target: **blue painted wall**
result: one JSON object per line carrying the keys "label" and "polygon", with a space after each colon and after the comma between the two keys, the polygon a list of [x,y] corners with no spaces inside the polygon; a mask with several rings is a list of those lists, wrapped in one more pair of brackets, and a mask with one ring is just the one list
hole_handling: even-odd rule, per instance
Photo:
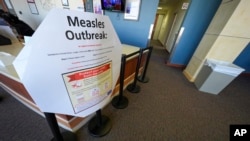
{"label": "blue painted wall", "polygon": [[137,21],[128,20],[124,20],[124,14],[120,13],[105,11],[105,15],[109,16],[110,19],[120,39],[121,43],[126,44],[137,46],[143,48],[147,47],[148,38],[150,27],[150,25],[154,23],[154,21],[158,5],[159,0],[155,0],[151,1],[141,0],[141,4],[139,18]]}
{"label": "blue painted wall", "polygon": [[246,48],[244,48],[244,49],[240,54],[235,60],[233,63],[245,69],[245,72],[250,73],[250,42]]}
{"label": "blue painted wall", "polygon": [[169,61],[171,64],[186,65],[187,65],[202,38],[204,34],[219,6],[221,2],[221,0],[191,0],[191,3],[189,8],[187,12],[182,25],[185,29],[181,38],[178,44],[174,49],[172,53]]}

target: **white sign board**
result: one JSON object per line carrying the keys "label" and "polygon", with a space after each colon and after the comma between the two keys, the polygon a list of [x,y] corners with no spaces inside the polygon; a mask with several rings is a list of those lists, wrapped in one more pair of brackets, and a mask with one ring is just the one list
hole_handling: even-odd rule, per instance
{"label": "white sign board", "polygon": [[114,29],[108,17],[101,15],[91,13],[59,9],[52,9],[40,25],[13,63],[16,70],[23,84],[41,111],[46,112],[65,114],[70,115],[84,117],[104,107],[111,99],[111,94],[115,86],[119,76],[122,50],[122,46]]}

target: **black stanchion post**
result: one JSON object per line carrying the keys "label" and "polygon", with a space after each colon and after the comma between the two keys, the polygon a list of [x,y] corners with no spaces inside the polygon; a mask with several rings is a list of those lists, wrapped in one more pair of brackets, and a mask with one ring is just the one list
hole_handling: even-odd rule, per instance
{"label": "black stanchion post", "polygon": [[101,110],[100,108],[97,112],[96,110],[96,116],[91,119],[88,124],[88,129],[90,134],[95,137],[100,137],[104,136],[109,133],[109,132],[111,129],[112,125],[110,119],[108,117],[101,114]]}
{"label": "black stanchion post", "polygon": [[145,64],[144,69],[142,75],[138,77],[138,81],[145,83],[147,83],[149,80],[148,76],[147,78],[146,75],[147,69],[151,55],[153,47],[149,47],[144,50],[148,49],[149,50]]}
{"label": "black stanchion post", "polygon": [[142,59],[143,50],[141,47],[139,55],[137,62],[136,71],[135,70],[135,75],[133,83],[129,84],[127,88],[127,90],[133,93],[137,93],[140,92],[140,86],[136,85],[137,81],[138,74],[139,72],[141,59]]}
{"label": "black stanchion post", "polygon": [[126,62],[126,55],[123,54],[121,60],[120,76],[120,80],[119,95],[114,97],[112,100],[112,104],[115,108],[119,109],[123,109],[127,107],[128,105],[128,100],[127,98],[123,96],[124,81],[124,77]]}
{"label": "black stanchion post", "polygon": [[76,139],[77,139],[75,134],[71,132],[68,131],[64,132],[61,134],[56,118],[54,113],[47,113],[45,112],[44,114],[49,125],[52,132],[54,136],[54,138],[50,140],[53,141],[76,141]]}

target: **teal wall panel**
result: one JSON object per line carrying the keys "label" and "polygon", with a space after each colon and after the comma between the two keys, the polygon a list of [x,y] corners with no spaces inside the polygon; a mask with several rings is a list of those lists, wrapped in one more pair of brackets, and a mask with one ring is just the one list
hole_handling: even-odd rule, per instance
{"label": "teal wall panel", "polygon": [[116,31],[121,42],[121,43],[126,44],[137,46],[141,48],[143,48],[147,47],[149,31],[150,29],[150,25],[154,23],[154,21],[158,5],[159,0],[155,0],[151,1],[141,0],[141,4],[140,8],[139,19],[135,21],[131,20],[125,20],[124,17],[124,13],[119,13],[115,12],[105,11],[105,15],[109,16],[110,19]]}

